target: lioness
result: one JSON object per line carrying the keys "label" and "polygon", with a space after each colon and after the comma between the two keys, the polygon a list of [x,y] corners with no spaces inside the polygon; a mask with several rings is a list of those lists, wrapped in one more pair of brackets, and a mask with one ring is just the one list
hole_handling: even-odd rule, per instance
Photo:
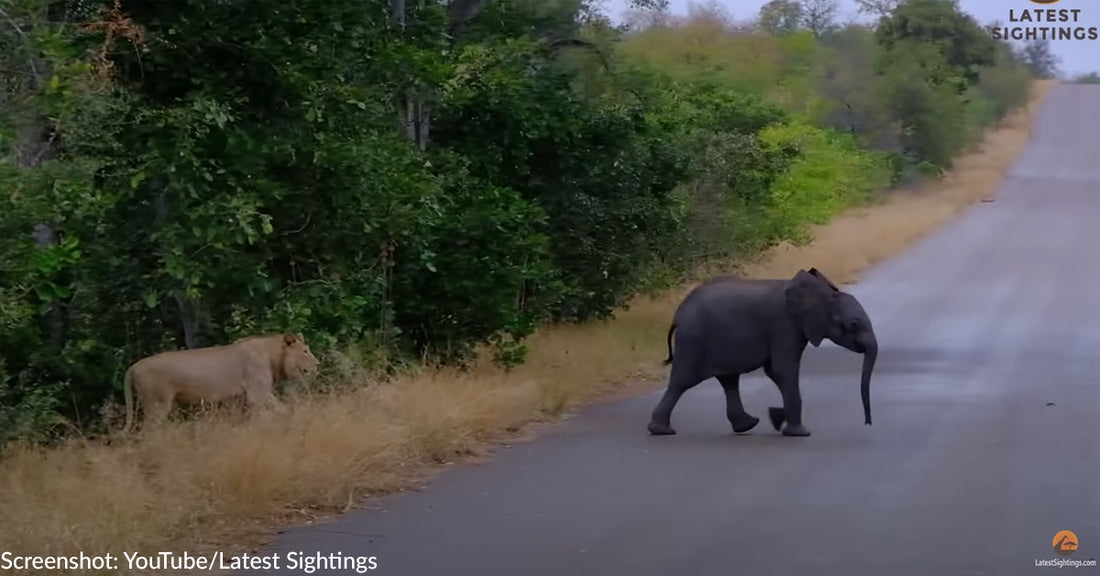
{"label": "lioness", "polygon": [[259,406],[281,410],[285,407],[274,395],[274,385],[278,382],[312,374],[320,364],[300,334],[274,334],[241,338],[228,345],[164,352],[141,359],[129,367],[124,376],[124,394],[127,414],[124,432],[129,432],[133,422],[133,392],[137,394],[144,411],[144,425],[157,424],[166,418],[176,400],[187,403],[220,401],[243,393],[250,407]]}

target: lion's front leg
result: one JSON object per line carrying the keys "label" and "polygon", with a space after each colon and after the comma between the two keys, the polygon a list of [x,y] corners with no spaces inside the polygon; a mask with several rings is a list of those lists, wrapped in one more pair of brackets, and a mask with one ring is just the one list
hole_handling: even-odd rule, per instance
{"label": "lion's front leg", "polygon": [[271,410],[279,414],[284,414],[288,412],[287,406],[274,395],[273,391],[269,389],[263,395],[265,409]]}
{"label": "lion's front leg", "polygon": [[272,385],[251,381],[246,386],[246,399],[250,409],[259,409],[276,412],[281,414],[287,412],[287,407],[275,396]]}

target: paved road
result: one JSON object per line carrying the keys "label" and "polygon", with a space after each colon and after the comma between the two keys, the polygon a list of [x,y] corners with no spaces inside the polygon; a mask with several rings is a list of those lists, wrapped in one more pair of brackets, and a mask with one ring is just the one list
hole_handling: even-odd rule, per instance
{"label": "paved road", "polygon": [[[751,435],[733,436],[725,419],[722,390],[710,381],[688,392],[672,416],[678,436],[648,437],[645,426],[659,393],[590,409],[537,440],[501,451],[491,463],[448,471],[423,492],[386,498],[335,523],[286,532],[272,550],[375,555],[379,574],[410,576],[477,575],[497,576],[724,575],[951,576],[1045,574],[1058,568],[1036,566],[1036,559],[1056,559],[1051,540],[1060,529],[1074,530],[1081,543],[1072,561],[1100,556],[1100,87],[1055,87],[1039,117],[1032,141],[992,203],[982,203],[907,252],[870,270],[851,291],[863,302],[875,324],[882,349],[872,388],[874,427],[864,426],[858,391],[859,357],[830,344],[808,349],[803,371],[804,419],[812,438],[782,438],[766,424],[766,406],[780,403],[778,391],[757,372],[741,380],[746,409],[763,419]],[[1075,573],[1100,574],[1100,567],[1081,567]]]}

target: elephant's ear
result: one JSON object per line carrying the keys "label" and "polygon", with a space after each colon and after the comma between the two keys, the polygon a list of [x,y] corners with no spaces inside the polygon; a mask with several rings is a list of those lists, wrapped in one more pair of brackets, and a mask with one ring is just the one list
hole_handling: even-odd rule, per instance
{"label": "elephant's ear", "polygon": [[827,279],[801,269],[792,279],[785,291],[785,296],[788,312],[803,332],[809,342],[817,347],[826,336],[831,315],[832,302],[835,298],[836,290]]}
{"label": "elephant's ear", "polygon": [[809,273],[815,276],[826,283],[834,291],[839,292],[839,288],[820,271],[814,267],[809,270]]}

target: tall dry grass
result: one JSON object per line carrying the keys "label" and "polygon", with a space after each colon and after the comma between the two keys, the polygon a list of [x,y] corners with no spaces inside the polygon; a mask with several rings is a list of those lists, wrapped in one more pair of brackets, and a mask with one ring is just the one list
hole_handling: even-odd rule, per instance
{"label": "tall dry grass", "polygon": [[[215,547],[227,552],[247,550],[279,524],[305,522],[347,508],[364,496],[418,486],[447,464],[483,455],[489,445],[515,436],[533,421],[558,417],[577,405],[611,392],[653,389],[661,384],[667,322],[688,285],[657,298],[639,298],[612,322],[546,328],[531,339],[532,351],[526,364],[507,373],[484,363],[471,372],[420,369],[386,385],[367,385],[370,375],[356,372],[354,359],[335,358],[345,378],[362,380],[334,394],[300,394],[291,400],[289,413],[244,419],[224,417],[204,418],[145,434],[140,440],[113,443],[79,442],[57,449],[15,448],[0,459],[0,550],[19,554],[60,555],[174,550],[195,553]],[[1036,84],[1031,103],[988,134],[981,149],[960,160],[945,180],[911,192],[892,194],[886,202],[851,211],[814,230],[815,242],[803,247],[781,246],[741,269],[748,277],[787,276],[814,265],[839,281],[853,281],[860,270],[902,249],[971,204],[991,194],[1029,137],[1031,116],[1053,83]]]}

